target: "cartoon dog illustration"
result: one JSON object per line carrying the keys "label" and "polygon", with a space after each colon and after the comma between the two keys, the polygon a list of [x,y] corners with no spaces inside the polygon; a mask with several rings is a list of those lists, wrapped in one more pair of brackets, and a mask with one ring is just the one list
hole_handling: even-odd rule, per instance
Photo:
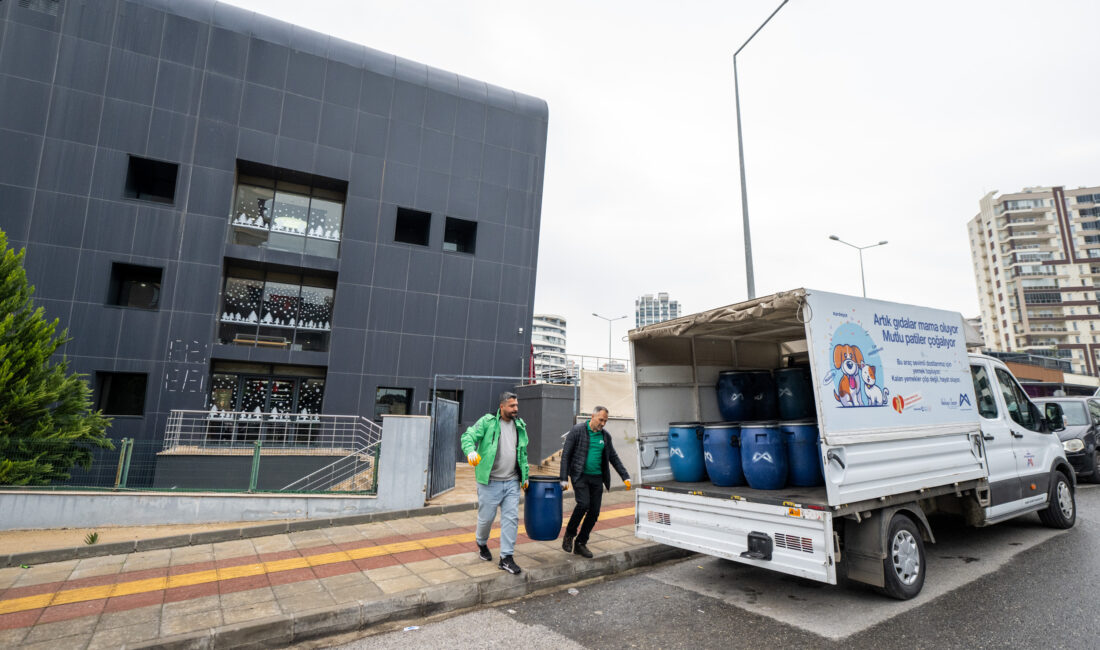
{"label": "cartoon dog illustration", "polygon": [[864,386],[863,390],[866,396],[868,405],[873,406],[886,406],[889,395],[889,390],[885,388],[876,385],[876,379],[875,366],[867,364],[863,364],[861,370],[861,375]]}
{"label": "cartoon dog illustration", "polygon": [[835,399],[844,407],[861,406],[860,384],[859,380],[860,368],[863,364],[863,354],[857,346],[843,345],[835,345],[834,350],[834,367],[840,370],[843,374],[839,387],[833,394]]}

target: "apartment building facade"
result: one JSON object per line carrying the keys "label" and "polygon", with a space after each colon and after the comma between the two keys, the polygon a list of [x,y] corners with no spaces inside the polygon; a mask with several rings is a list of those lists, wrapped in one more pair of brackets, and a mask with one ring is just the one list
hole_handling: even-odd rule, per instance
{"label": "apartment building facade", "polygon": [[636,328],[655,323],[678,318],[681,314],[679,302],[670,298],[668,293],[661,292],[656,294],[645,294],[635,300],[635,314]]}
{"label": "apartment building facade", "polygon": [[533,318],[531,335],[533,356],[533,369],[535,378],[549,380],[564,379],[569,376],[569,368],[566,356],[566,328],[567,322],[564,317],[552,314],[535,314]]}
{"label": "apartment building facade", "polygon": [[1057,186],[1028,188],[1012,194],[989,193],[980,200],[980,211],[968,224],[968,234],[978,291],[983,334],[987,348],[1005,352],[1025,352],[1068,360],[1075,373],[1096,376],[1100,370],[1100,186],[1072,189]]}

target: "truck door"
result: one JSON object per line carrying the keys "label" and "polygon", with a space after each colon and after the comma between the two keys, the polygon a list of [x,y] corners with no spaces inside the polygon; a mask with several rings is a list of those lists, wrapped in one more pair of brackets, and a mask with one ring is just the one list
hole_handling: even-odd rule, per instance
{"label": "truck door", "polygon": [[1050,460],[1046,451],[1050,444],[1050,434],[1043,433],[1042,413],[1031,401],[1012,375],[1005,368],[995,367],[997,379],[1009,418],[1006,422],[1012,441],[1021,499],[1020,508],[1045,501],[1049,485]]}
{"label": "truck door", "polygon": [[971,370],[978,410],[981,417],[981,431],[988,465],[990,489],[990,509],[988,516],[995,517],[1015,509],[1015,505],[1009,505],[1021,498],[1012,434],[1007,423],[1008,418],[1002,417],[996,394],[997,390],[988,365],[981,363],[971,363]]}

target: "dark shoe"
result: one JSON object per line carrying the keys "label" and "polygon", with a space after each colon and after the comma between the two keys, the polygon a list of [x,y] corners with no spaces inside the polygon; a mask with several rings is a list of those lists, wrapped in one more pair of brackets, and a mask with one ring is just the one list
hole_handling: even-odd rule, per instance
{"label": "dark shoe", "polygon": [[508,555],[509,556],[501,556],[498,566],[499,568],[508,572],[516,576],[522,572],[521,568],[516,564],[512,556]]}
{"label": "dark shoe", "polygon": [[489,549],[486,545],[478,545],[479,549],[479,556],[481,560],[488,561],[492,561],[493,557]]}
{"label": "dark shoe", "polygon": [[586,558],[593,558],[593,553],[589,550],[585,544],[575,543],[573,553],[582,556]]}
{"label": "dark shoe", "polygon": [[573,549],[574,541],[575,536],[571,535],[567,535],[563,537],[562,549],[567,553],[572,553]]}

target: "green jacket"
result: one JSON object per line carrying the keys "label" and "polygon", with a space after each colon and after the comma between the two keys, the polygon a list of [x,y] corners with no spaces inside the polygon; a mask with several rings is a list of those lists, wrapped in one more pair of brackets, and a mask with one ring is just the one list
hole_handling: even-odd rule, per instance
{"label": "green jacket", "polygon": [[[499,409],[496,414],[486,414],[466,430],[461,439],[462,452],[467,455],[476,450],[481,457],[481,461],[475,468],[475,478],[478,483],[487,485],[495,459],[500,432],[500,414]],[[521,484],[527,482],[529,471],[527,453],[528,438],[524,421],[517,417],[515,421],[517,433],[517,464]]]}

